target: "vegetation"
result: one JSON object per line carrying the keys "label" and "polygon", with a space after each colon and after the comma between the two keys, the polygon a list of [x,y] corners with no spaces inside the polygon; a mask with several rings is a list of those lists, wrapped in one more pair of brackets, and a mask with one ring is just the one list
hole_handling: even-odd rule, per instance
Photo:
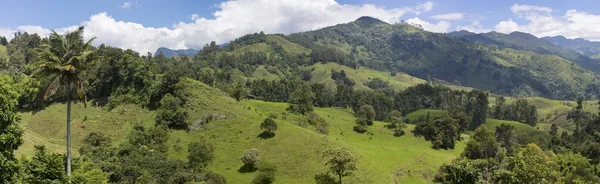
{"label": "vegetation", "polygon": [[[478,44],[441,34],[431,33],[405,23],[390,25],[372,18],[364,17],[356,21],[319,30],[288,35],[249,34],[222,47],[213,42],[206,45],[197,55],[168,58],[162,53],[142,55],[132,50],[123,50],[103,45],[96,47],[86,45],[80,37],[82,29],[63,35],[54,34],[49,39],[23,33],[6,43],[7,57],[2,57],[0,84],[0,122],[4,130],[0,135],[10,141],[0,149],[4,181],[18,183],[72,182],[77,183],[208,183],[311,183],[425,183],[435,181],[450,183],[597,182],[600,147],[596,134],[600,131],[597,103],[583,100],[597,95],[592,84],[597,78],[589,71],[555,56]],[[70,177],[63,159],[70,151],[62,145],[71,141],[71,131],[77,153],[74,158]],[[539,95],[559,99],[581,98],[577,103],[532,97],[514,98],[501,95]],[[50,56],[62,53],[61,39],[68,40],[74,54],[65,58]],[[65,113],[76,126],[71,128],[58,116]],[[72,91],[77,90],[81,100],[71,105]],[[63,76],[60,80],[40,74],[47,71]],[[538,64],[547,59],[551,64],[549,70]],[[551,75],[557,75],[558,81],[545,82]],[[54,93],[43,101],[37,97]],[[18,109],[24,114],[19,125]],[[14,150],[24,158],[17,160]],[[33,73],[27,65],[37,66]],[[69,85],[59,89],[56,84]],[[313,153],[323,151],[322,157]]]}

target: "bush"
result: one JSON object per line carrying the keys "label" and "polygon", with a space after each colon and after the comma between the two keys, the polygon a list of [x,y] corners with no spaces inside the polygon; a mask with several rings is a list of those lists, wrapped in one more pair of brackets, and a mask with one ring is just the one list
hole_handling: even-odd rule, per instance
{"label": "bush", "polygon": [[361,125],[358,125],[354,126],[353,130],[358,133],[363,133],[367,132],[367,126]]}
{"label": "bush", "polygon": [[252,184],[270,184],[274,182],[275,181],[275,177],[276,167],[273,165],[263,162],[259,164],[259,170],[258,168],[259,173],[255,176],[252,182]]}
{"label": "bush", "polygon": [[264,123],[261,123],[260,127],[265,133],[272,134],[276,131],[278,127],[276,122],[272,119],[271,118],[267,118],[262,122]]}
{"label": "bush", "polygon": [[404,135],[405,135],[405,131],[403,130],[397,130],[394,132],[394,136],[396,137],[400,137]]}
{"label": "bush", "polygon": [[256,167],[256,163],[257,164],[260,162],[261,158],[259,150],[255,149],[257,148],[253,148],[246,151],[245,152],[241,158],[241,160],[246,166],[250,166],[254,168]]}
{"label": "bush", "polygon": [[317,184],[337,184],[337,183],[334,178],[326,173],[323,173],[315,175],[315,178],[314,178]]}

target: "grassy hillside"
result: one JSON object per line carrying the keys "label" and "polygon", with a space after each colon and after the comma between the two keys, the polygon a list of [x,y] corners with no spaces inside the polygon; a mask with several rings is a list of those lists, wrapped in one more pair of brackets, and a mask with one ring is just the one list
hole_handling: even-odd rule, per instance
{"label": "grassy hillside", "polygon": [[8,57],[7,52],[7,50],[5,46],[1,45],[0,46],[0,57]]}
{"label": "grassy hillside", "polygon": [[323,83],[331,89],[335,89],[335,81],[331,77],[331,69],[338,71],[344,70],[349,78],[355,81],[354,89],[370,89],[363,84],[369,80],[377,77],[382,79],[388,82],[390,86],[394,87],[396,89],[401,90],[414,85],[420,84],[426,81],[403,73],[399,73],[395,76],[391,76],[390,72],[384,72],[362,68],[356,70],[352,68],[345,66],[340,65],[336,63],[330,63],[324,64],[318,63],[313,66],[312,77],[311,82],[319,83]]}
{"label": "grassy hillside", "polygon": [[[288,103],[272,103],[260,101],[247,101],[237,102],[221,92],[197,81],[186,80],[182,93],[187,95],[185,109],[191,114],[187,121],[194,123],[210,115],[218,115],[226,118],[214,120],[203,126],[197,126],[189,132],[177,130],[170,131],[169,148],[169,155],[174,158],[185,160],[187,155],[187,146],[189,142],[197,141],[203,137],[216,145],[215,158],[209,169],[225,176],[229,183],[247,183],[257,173],[240,173],[236,171],[243,165],[239,159],[244,151],[250,148],[256,148],[261,151],[263,161],[277,165],[276,183],[314,183],[314,175],[326,171],[321,154],[324,149],[332,147],[348,147],[358,160],[359,170],[352,176],[345,178],[346,183],[430,183],[441,164],[448,162],[457,157],[465,146],[464,142],[459,142],[455,150],[435,150],[431,148],[431,143],[413,136],[410,132],[414,127],[410,124],[405,137],[393,137],[392,131],[385,128],[383,122],[377,122],[368,129],[373,135],[355,133],[352,129],[355,119],[352,114],[344,110],[329,108],[316,108],[315,111],[330,124],[328,134],[322,134],[315,131],[315,127],[308,125],[300,126],[298,122],[304,117],[285,113]],[[94,130],[111,136],[115,145],[125,140],[134,123],[142,123],[149,127],[154,125],[154,112],[132,106],[124,106],[108,111],[106,109],[93,107],[83,108],[80,103],[73,107],[73,152],[76,153],[83,137]],[[65,104],[55,104],[39,111],[23,113],[23,120],[21,125],[25,130],[25,145],[18,150],[19,154],[31,155],[32,145],[41,144],[49,146],[52,151],[64,152]],[[279,127],[274,138],[264,139],[257,136],[261,133],[259,125],[268,116],[275,116]],[[75,128],[75,124],[86,124],[86,129]]]}

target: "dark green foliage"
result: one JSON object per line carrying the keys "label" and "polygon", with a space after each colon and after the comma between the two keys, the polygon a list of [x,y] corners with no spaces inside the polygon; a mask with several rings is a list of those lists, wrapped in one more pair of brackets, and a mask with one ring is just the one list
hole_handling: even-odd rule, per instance
{"label": "dark green foliage", "polygon": [[2,141],[0,144],[0,178],[2,178],[1,183],[10,183],[14,181],[16,175],[19,171],[18,163],[14,153],[23,142],[22,136],[23,132],[18,124],[20,121],[20,117],[17,110],[17,100],[18,94],[12,89],[10,85],[3,80],[2,76],[0,76],[0,140]]}
{"label": "dark green foliage", "polygon": [[315,178],[314,178],[317,184],[335,184],[339,183],[335,181],[335,178],[326,173],[323,173],[315,175]]}
{"label": "dark green foliage", "polygon": [[215,149],[213,145],[209,143],[204,140],[199,141],[201,142],[193,142],[188,145],[188,161],[189,167],[195,170],[196,171],[201,171],[205,170],[207,166],[211,163],[214,158],[214,151]]}
{"label": "dark green foliage", "polygon": [[465,158],[459,158],[451,163],[446,165],[441,166],[440,170],[441,174],[436,177],[437,182],[447,183],[452,184],[477,183],[483,179],[488,177],[484,177],[484,171],[491,169],[493,165],[492,165],[486,160],[469,160]]}
{"label": "dark green foliage", "polygon": [[394,130],[394,136],[399,137],[405,135],[404,128],[406,128],[406,125],[403,120],[402,115],[400,111],[394,110],[389,114],[387,119],[390,124],[386,126],[389,128]]}
{"label": "dark green foliage", "polygon": [[353,130],[359,133],[363,133],[367,131],[367,127],[371,125],[372,125],[376,115],[375,111],[371,105],[364,105],[360,107],[360,108],[355,114],[356,118],[357,117],[356,121],[356,125]]}
{"label": "dark green foliage", "polygon": [[416,126],[413,132],[416,136],[423,136],[427,140],[433,142],[433,148],[438,149],[438,148],[447,149],[454,149],[457,140],[461,140],[460,136],[463,130],[461,127],[460,120],[455,119],[448,116],[437,117],[433,118],[428,112],[427,116],[423,116],[419,118],[416,122]]}
{"label": "dark green foliage", "polygon": [[335,100],[335,94],[327,89],[325,85],[321,83],[312,83],[311,86],[312,91],[315,95],[315,99],[313,102],[315,106],[320,107],[328,107],[332,106]]}
{"label": "dark green foliage", "polygon": [[354,92],[352,88],[352,87],[340,84],[338,84],[336,89],[335,100],[334,105],[336,106],[343,107],[347,107],[353,104],[352,100],[354,96]]}
{"label": "dark green foliage", "polygon": [[344,70],[339,71],[341,72],[336,72],[338,71],[332,69],[331,72],[332,73],[331,77],[336,83],[336,84],[340,85],[344,85],[352,87],[355,83],[352,79],[348,78]]}
{"label": "dark green foliage", "polygon": [[165,126],[171,128],[184,129],[188,128],[187,122],[186,124],[186,119],[188,115],[186,111],[181,107],[182,103],[180,99],[176,97],[174,97],[170,94],[166,94],[160,101],[160,106],[157,112],[156,121],[156,126]]}
{"label": "dark green foliage", "polygon": [[365,85],[372,89],[381,89],[388,88],[389,86],[388,82],[383,80],[380,78],[375,78],[366,82]]}
{"label": "dark green foliage", "polygon": [[29,160],[25,160],[23,164],[23,170],[24,174],[23,181],[30,183],[62,183],[67,181],[67,179],[64,172],[65,168],[63,155],[55,153],[48,152],[44,146],[35,146],[35,155]]}
{"label": "dark green foliage", "polygon": [[518,99],[515,103],[511,104],[506,104],[504,97],[499,97],[496,101],[496,105],[492,108],[493,112],[491,113],[491,117],[497,119],[516,121],[527,124],[531,126],[536,126],[537,122],[537,109],[535,105],[530,105],[526,99]]}
{"label": "dark green foliage", "polygon": [[471,137],[467,143],[467,146],[463,152],[462,155],[469,159],[484,159],[491,158],[495,157],[498,151],[499,144],[496,141],[495,135],[493,131],[488,130],[485,126],[481,126],[476,129],[474,134]]}
{"label": "dark green foliage", "polygon": [[552,124],[551,127],[551,129],[549,133],[551,136],[557,136],[558,132],[558,128],[556,124]]}
{"label": "dark green foliage", "polygon": [[503,124],[499,126],[497,126],[495,132],[496,140],[501,147],[505,150],[507,155],[512,155],[518,151],[517,144],[516,146],[515,139],[515,130],[514,126],[510,125]]}
{"label": "dark green foliage", "polygon": [[164,127],[160,126],[156,126],[149,129],[141,125],[136,125],[128,136],[128,140],[130,145],[137,146],[141,146],[146,148],[144,149],[166,153],[168,150],[166,143],[169,139],[168,134],[168,130]]}
{"label": "dark green foliage", "polygon": [[475,102],[473,108],[473,115],[471,120],[470,127],[472,129],[474,129],[485,123],[486,119],[487,119],[488,107],[488,97],[486,93],[482,91],[478,90],[474,90],[470,93],[475,97]]}
{"label": "dark green foliage", "polygon": [[8,46],[8,42],[6,37],[4,36],[0,36],[0,45],[6,46],[7,44]]}
{"label": "dark green foliage", "polygon": [[289,100],[291,104],[288,108],[288,110],[295,113],[306,114],[313,111],[313,102],[315,99],[315,95],[312,91],[311,86],[305,83],[298,85],[296,89],[294,91],[290,96],[290,100]]}
{"label": "dark green foliage", "polygon": [[322,62],[323,63],[332,62],[352,67],[356,67],[355,63],[352,62],[346,54],[339,50],[335,48],[325,47],[317,47],[312,50],[310,56],[312,63]]}
{"label": "dark green foliage", "polygon": [[275,131],[276,131],[278,127],[277,124],[274,120],[270,118],[266,118],[261,124],[260,127],[265,133],[273,135]]}
{"label": "dark green foliage", "polygon": [[274,182],[275,181],[275,177],[276,167],[273,165],[265,162],[261,162],[258,166],[258,173],[254,178],[252,181],[252,184],[270,184]]}

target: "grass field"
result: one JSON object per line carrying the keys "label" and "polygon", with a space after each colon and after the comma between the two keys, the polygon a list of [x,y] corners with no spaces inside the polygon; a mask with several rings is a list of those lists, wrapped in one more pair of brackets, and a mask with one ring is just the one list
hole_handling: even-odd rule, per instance
{"label": "grass field", "polygon": [[345,66],[340,65],[336,63],[330,63],[324,64],[318,63],[313,66],[314,70],[312,73],[312,77],[311,82],[322,83],[326,84],[330,89],[335,89],[336,83],[331,77],[331,69],[338,71],[344,70],[349,78],[355,81],[354,89],[360,89],[365,90],[369,88],[363,84],[371,79],[378,77],[390,83],[388,84],[398,90],[405,89],[412,86],[423,83],[426,81],[403,73],[399,73],[395,76],[391,76],[390,73],[366,69],[360,69],[356,70],[352,68]]}
{"label": "grass field", "polygon": [[[263,161],[272,163],[277,166],[276,183],[314,183],[314,175],[326,171],[321,155],[323,150],[332,147],[348,147],[358,160],[359,170],[352,176],[344,178],[345,183],[430,183],[441,165],[459,156],[465,146],[464,142],[459,142],[455,150],[436,150],[431,148],[431,143],[421,138],[414,137],[410,132],[415,126],[409,125],[406,136],[394,137],[391,130],[386,129],[383,122],[377,122],[368,129],[373,135],[355,133],[352,129],[355,119],[351,113],[345,110],[330,108],[316,108],[315,111],[329,123],[329,133],[325,135],[317,132],[314,126],[300,126],[298,122],[303,116],[284,113],[289,104],[258,101],[247,101],[237,102],[218,90],[196,81],[187,80],[183,91],[188,97],[185,109],[190,113],[189,122],[193,122],[212,114],[225,115],[225,119],[215,120],[197,129],[190,131],[170,131],[169,148],[170,157],[186,160],[188,143],[203,139],[216,144],[215,160],[208,168],[226,177],[228,183],[248,183],[256,173],[240,173],[236,171],[243,165],[239,159],[244,151],[251,148],[256,148],[261,151]],[[99,131],[112,137],[113,144],[117,145],[126,138],[134,124],[141,123],[152,127],[154,123],[154,112],[129,105],[110,110],[91,107],[85,108],[80,104],[75,104],[73,110],[73,153],[76,153],[84,136],[93,131]],[[18,154],[30,156],[34,144],[45,144],[54,152],[64,153],[65,135],[65,104],[55,104],[36,112],[24,112],[21,125],[25,130],[25,145],[18,150]],[[261,133],[259,125],[267,116],[277,116],[276,121],[279,127],[274,138],[264,139],[257,136]],[[86,124],[86,129],[75,128],[76,124]]]}

